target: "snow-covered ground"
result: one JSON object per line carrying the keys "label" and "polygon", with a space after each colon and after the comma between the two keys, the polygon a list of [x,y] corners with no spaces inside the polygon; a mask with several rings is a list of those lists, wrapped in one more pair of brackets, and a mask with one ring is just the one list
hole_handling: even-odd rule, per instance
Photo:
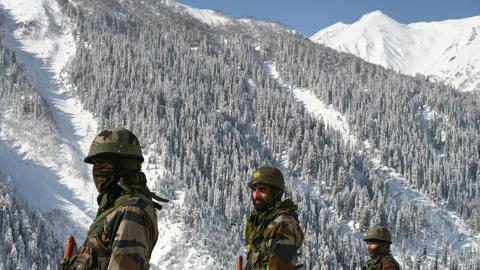
{"label": "snow-covered ground", "polygon": [[153,265],[152,269],[164,270],[173,269],[189,269],[208,270],[219,269],[218,264],[213,256],[209,253],[208,249],[202,249],[198,248],[198,239],[188,238],[186,231],[190,230],[183,221],[179,218],[180,213],[184,213],[187,209],[183,208],[183,192],[177,192],[178,199],[173,201],[166,206],[158,214],[158,226],[160,233],[157,243],[153,251],[151,261]]}
{"label": "snow-covered ground", "polygon": [[193,17],[204,23],[209,25],[214,26],[224,25],[232,22],[231,18],[223,15],[218,12],[213,11],[208,9],[202,9],[194,8],[190,6],[178,3],[174,3],[177,7],[182,9],[188,13]]}
{"label": "snow-covered ground", "polygon": [[[24,64],[28,78],[39,94],[46,100],[53,115],[55,131],[42,130],[37,127],[23,128],[16,121],[15,116],[4,110],[2,116],[0,139],[3,145],[2,150],[10,154],[2,156],[1,168],[4,173],[10,174],[15,185],[31,205],[46,211],[54,209],[63,209],[79,228],[87,228],[96,211],[95,188],[90,178],[89,168],[82,160],[87,152],[89,145],[97,132],[97,125],[92,114],[83,110],[81,104],[73,97],[70,86],[62,70],[75,53],[75,43],[68,20],[63,17],[58,3],[53,0],[29,1],[1,0],[2,16],[5,29],[4,35],[7,47],[16,49],[17,62]],[[28,169],[15,166],[7,166],[8,162],[15,164],[22,164],[22,158]],[[83,232],[77,230],[75,236],[79,237]]]}
{"label": "snow-covered ground", "polygon": [[[435,255],[431,252],[437,247],[431,246],[436,243],[434,240],[440,241],[444,235],[451,246],[459,250],[463,250],[472,247],[479,249],[480,245],[480,234],[476,234],[458,217],[454,213],[447,211],[440,205],[435,204],[428,196],[410,187],[407,180],[394,170],[382,164],[379,158],[377,149],[371,149],[370,144],[365,141],[363,150],[366,154],[368,160],[374,164],[374,171],[389,185],[389,192],[388,196],[389,200],[408,201],[413,206],[419,206],[424,207],[425,219],[429,229],[426,233],[428,239],[432,240],[429,247],[428,252],[429,257]],[[299,89],[286,84],[283,81],[275,67],[275,63],[266,63],[266,67],[272,77],[278,81],[285,90],[290,92],[296,97],[299,102],[303,103],[307,111],[317,118],[322,119],[325,123],[341,133],[342,137],[345,141],[352,142],[351,147],[358,141],[350,131],[348,123],[343,115],[331,107],[328,107],[308,89]],[[350,227],[352,235],[356,237],[361,237],[360,234],[356,233],[355,224],[348,222],[343,222],[350,225],[345,227]],[[393,246],[393,253],[399,255],[400,251],[399,247]],[[329,209],[330,214],[335,210]]]}
{"label": "snow-covered ground", "polygon": [[408,24],[401,24],[379,11],[375,11],[365,15],[356,22],[352,24],[337,23],[331,26],[321,30],[311,37],[312,41],[322,44],[337,50],[353,54],[369,62],[387,67],[406,74],[414,75],[418,73],[439,78],[455,86],[461,91],[480,91],[480,16],[462,19],[436,22],[424,22]]}
{"label": "snow-covered ground", "polygon": [[[181,217],[189,211],[184,204],[185,192],[181,191],[177,191],[174,198],[167,198],[171,201],[167,203],[162,203],[163,209],[157,213],[159,233],[159,237],[151,257],[151,269],[157,270],[180,269],[193,269],[206,270],[219,269],[214,257],[207,250],[203,250],[198,247],[198,239],[189,239],[186,233],[189,229]],[[161,158],[155,155],[147,149],[145,156],[145,162],[142,167],[149,181],[149,186],[155,193],[160,194],[162,187],[153,186],[152,180],[164,178],[166,169],[155,162]],[[155,161],[150,164],[149,159]],[[182,254],[182,256],[177,255]]]}

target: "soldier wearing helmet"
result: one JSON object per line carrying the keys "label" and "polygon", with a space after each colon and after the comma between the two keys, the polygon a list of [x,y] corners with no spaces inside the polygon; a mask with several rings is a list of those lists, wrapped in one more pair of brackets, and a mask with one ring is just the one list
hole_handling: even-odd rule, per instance
{"label": "soldier wearing helmet", "polygon": [[139,270],[148,269],[150,257],[158,236],[157,218],[155,208],[162,208],[153,199],[162,200],[147,189],[145,174],[141,170],[141,164],[144,160],[138,139],[132,132],[123,128],[115,128],[105,130],[98,134],[92,143],[89,152],[84,161],[93,165],[92,174],[95,185],[99,193],[97,199],[99,206],[95,219],[88,231],[86,239],[76,255],[67,259],[62,262],[63,269],[126,269]]}
{"label": "soldier wearing helmet", "polygon": [[251,196],[254,207],[246,224],[245,238],[246,242],[247,259],[245,270],[292,270],[296,268],[297,258],[297,251],[300,247],[303,241],[304,235],[299,225],[298,216],[296,212],[297,206],[289,199],[281,201],[285,188],[285,184],[283,175],[277,168],[269,166],[262,166],[253,173],[248,185],[251,190]]}
{"label": "soldier wearing helmet", "polygon": [[385,227],[381,226],[375,226],[368,229],[367,233],[363,240],[366,242],[367,246],[369,259],[366,266],[362,269],[369,270],[379,270],[383,269],[400,270],[400,267],[398,263],[391,254],[390,245],[392,244],[390,232]]}

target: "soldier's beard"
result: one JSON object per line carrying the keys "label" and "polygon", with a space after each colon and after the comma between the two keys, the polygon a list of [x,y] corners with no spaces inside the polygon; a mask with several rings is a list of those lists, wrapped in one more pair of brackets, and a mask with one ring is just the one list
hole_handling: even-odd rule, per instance
{"label": "soldier's beard", "polygon": [[267,203],[263,200],[261,199],[253,200],[253,198],[252,198],[255,210],[259,212],[265,212],[263,211],[267,210]]}

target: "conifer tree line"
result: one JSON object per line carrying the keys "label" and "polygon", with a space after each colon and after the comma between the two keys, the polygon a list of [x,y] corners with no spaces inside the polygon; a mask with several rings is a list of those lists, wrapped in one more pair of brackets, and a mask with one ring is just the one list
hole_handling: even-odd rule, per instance
{"label": "conifer tree line", "polygon": [[[422,191],[434,201],[446,205],[448,209],[454,211],[471,225],[476,231],[480,231],[480,201],[478,184],[480,180],[480,96],[476,93],[460,93],[447,85],[430,83],[428,78],[421,75],[414,77],[405,76],[379,66],[371,65],[360,59],[344,53],[334,53],[330,50],[301,39],[288,38],[277,42],[279,49],[276,58],[283,76],[291,84],[299,87],[312,89],[317,96],[346,115],[360,142],[367,140],[379,151],[382,162],[404,176],[415,189]],[[435,115],[429,119],[424,119],[427,108]]]}
{"label": "conifer tree line", "polygon": [[10,270],[27,269],[33,270],[40,269],[56,269],[62,251],[61,244],[56,240],[50,222],[49,224],[38,210],[31,210],[27,204],[13,189],[11,181],[7,176],[0,174],[0,232],[2,236],[0,239],[0,269]]}
{"label": "conifer tree line", "polygon": [[[383,177],[375,171],[365,149],[346,145],[339,134],[312,116],[272,78],[265,68],[265,61],[275,61],[283,79],[292,85],[312,89],[320,99],[333,105],[346,115],[359,141],[367,141],[380,151],[382,162],[403,175],[412,186],[437,202],[445,204],[478,231],[479,227],[477,188],[479,157],[479,114],[475,99],[465,94],[460,94],[443,85],[431,83],[425,78],[404,76],[312,43],[296,34],[279,27],[259,23],[247,29],[232,25],[214,29],[167,5],[154,1],[135,2],[90,1],[74,6],[63,0],[64,13],[72,20],[77,49],[68,71],[77,96],[88,110],[94,113],[101,127],[124,126],[136,133],[143,144],[160,158],[156,161],[168,170],[167,176],[153,180],[156,191],[171,199],[178,190],[185,191],[185,205],[190,211],[182,217],[192,229],[187,234],[192,243],[208,250],[220,264],[218,270],[232,267],[234,258],[243,248],[243,227],[252,203],[245,183],[254,169],[263,164],[279,165],[287,180],[287,196],[299,203],[301,223],[306,235],[301,257],[306,269],[357,269],[365,263],[366,249],[355,233],[360,234],[370,225],[387,224],[393,234],[394,242],[405,259],[403,267],[410,269],[475,269],[479,259],[476,249],[461,251],[450,245],[447,235],[448,227],[438,229],[423,206],[409,204],[408,198],[391,198]],[[1,106],[28,116],[24,121],[39,121],[45,125],[52,124],[47,105],[23,77],[2,83]],[[11,75],[11,52],[2,48],[4,79]],[[425,119],[427,107],[436,113],[436,117]],[[220,239],[214,233],[231,232]],[[34,98],[21,99],[23,91]],[[425,250],[434,255],[434,259],[426,257]],[[22,87],[11,87],[21,83]]]}

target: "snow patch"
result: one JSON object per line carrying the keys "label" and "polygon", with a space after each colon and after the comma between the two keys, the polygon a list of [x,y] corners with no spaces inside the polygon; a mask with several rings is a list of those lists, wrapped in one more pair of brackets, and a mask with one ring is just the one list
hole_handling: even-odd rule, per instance
{"label": "snow patch", "polygon": [[216,12],[211,10],[205,9],[200,9],[194,8],[190,6],[178,3],[176,3],[176,6],[179,7],[183,9],[193,17],[201,21],[202,22],[211,26],[217,26],[224,25],[230,23],[231,23],[231,19]]}
{"label": "snow patch", "polygon": [[[480,247],[480,235],[472,232],[461,218],[457,217],[455,214],[440,207],[429,199],[427,195],[413,189],[405,183],[409,182],[393,169],[381,164],[378,157],[374,157],[370,156],[370,160],[375,164],[374,170],[378,175],[382,177],[389,187],[389,199],[402,199],[409,202],[411,205],[422,206],[425,208],[425,221],[429,224],[428,228],[433,229],[429,231],[427,239],[442,239],[444,233],[449,244],[459,250],[464,250],[469,247]],[[433,246],[428,250],[434,250]]]}
{"label": "snow patch", "polygon": [[317,97],[311,90],[290,86],[283,82],[276,68],[276,63],[266,63],[267,68],[272,77],[278,81],[282,87],[293,94],[297,100],[303,103],[308,112],[317,118],[321,118],[327,125],[340,133],[346,143],[355,145],[357,141],[356,137],[351,133],[346,116],[340,113],[331,105],[327,105]]}
{"label": "snow patch", "polygon": [[28,169],[23,173],[16,173],[18,166],[2,169],[6,173],[12,175],[12,179],[32,205],[47,211],[57,208],[65,210],[73,221],[84,228],[88,227],[95,213],[96,205],[96,190],[91,179],[89,166],[83,163],[83,157],[87,154],[90,143],[98,131],[96,122],[92,114],[83,110],[83,106],[73,95],[71,86],[63,69],[75,53],[76,48],[69,21],[62,15],[60,6],[53,0],[36,1],[32,0],[21,1],[1,0],[5,32],[6,46],[15,49],[18,62],[23,63],[29,80],[39,93],[47,102],[53,115],[56,128],[43,135],[38,129],[23,130],[16,122],[14,115],[4,111],[0,137],[4,144],[5,151],[9,151],[25,168],[32,167],[38,169]]}

